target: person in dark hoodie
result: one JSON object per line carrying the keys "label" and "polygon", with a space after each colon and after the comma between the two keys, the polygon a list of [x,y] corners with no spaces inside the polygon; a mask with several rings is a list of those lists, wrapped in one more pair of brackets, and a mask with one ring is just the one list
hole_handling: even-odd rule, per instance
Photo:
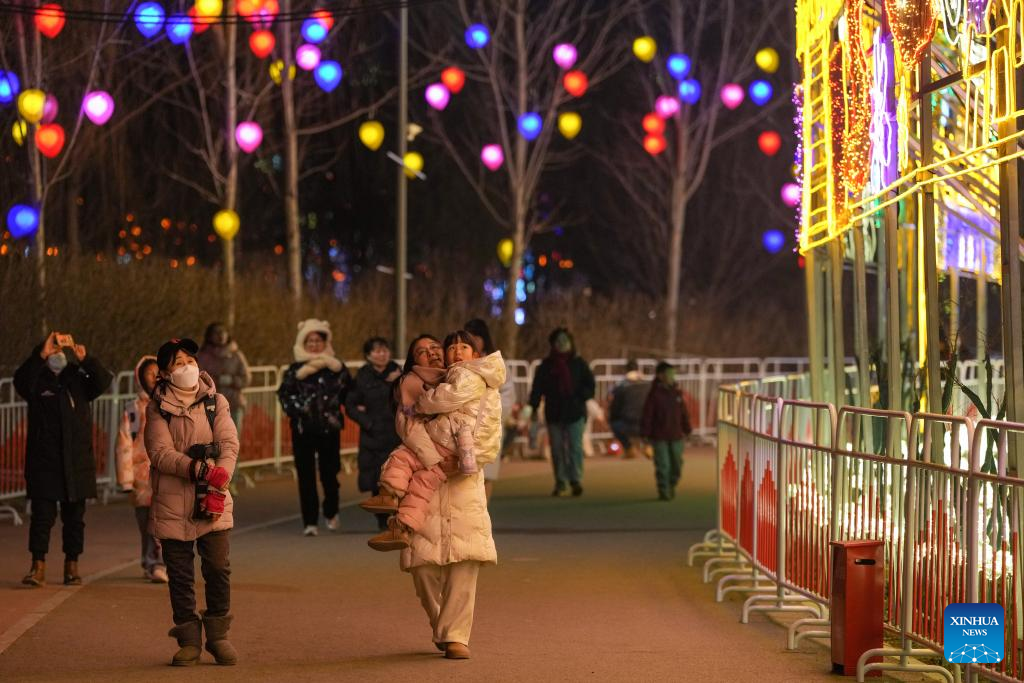
{"label": "person in dark hoodie", "polygon": [[245,398],[243,389],[251,383],[251,374],[247,360],[237,344],[232,338],[226,326],[221,323],[212,323],[207,327],[204,338],[204,342],[196,357],[199,366],[211,376],[218,390],[229,402],[232,418],[240,435],[242,430],[242,423],[245,407]]}
{"label": "person in dark hoodie", "polygon": [[566,491],[567,484],[571,487],[573,496],[580,496],[583,491],[581,484],[583,469],[583,436],[587,415],[586,403],[595,396],[595,380],[589,365],[577,354],[573,337],[566,328],[557,328],[549,336],[550,352],[537,369],[530,394],[530,415],[534,417],[542,399],[545,403],[545,419],[550,440],[552,461],[555,477],[553,496],[562,496]]}
{"label": "person in dark hoodie", "polygon": [[659,499],[670,500],[675,497],[675,490],[681,477],[683,446],[683,439],[691,433],[691,425],[683,395],[676,385],[674,366],[662,361],[656,366],[656,376],[644,405],[642,423],[642,432],[652,445]]}
{"label": "person in dark hoodie", "polygon": [[28,431],[25,462],[25,476],[32,514],[29,531],[29,550],[32,555],[32,566],[22,583],[37,587],[45,584],[45,558],[49,548],[50,534],[59,509],[62,523],[63,549],[65,557],[63,579],[64,585],[79,585],[78,559],[84,548],[84,517],[87,499],[97,497],[96,469],[92,443],[92,419],[90,403],[101,395],[110,385],[114,376],[69,335],[52,332],[47,338],[15,372],[14,387],[28,405]]}

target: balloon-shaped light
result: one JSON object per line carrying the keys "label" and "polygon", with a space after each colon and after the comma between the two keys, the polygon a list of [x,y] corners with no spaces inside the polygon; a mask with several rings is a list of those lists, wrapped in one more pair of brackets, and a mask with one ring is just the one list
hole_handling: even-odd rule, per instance
{"label": "balloon-shaped light", "polygon": [[137,28],[142,35],[146,38],[152,38],[158,34],[162,29],[165,21],[166,13],[162,6],[156,2],[144,2],[137,7],[134,14],[134,20]]}
{"label": "balloon-shaped light", "polygon": [[114,101],[110,94],[104,91],[94,91],[87,94],[83,101],[83,109],[85,114],[94,125],[104,125],[111,117],[114,111]]}
{"label": "balloon-shaped light", "polygon": [[[281,85],[284,68],[284,64],[283,60],[275,60],[269,65],[268,70],[270,76],[273,82],[277,85]],[[297,72],[294,64],[289,66],[288,72],[289,80],[294,80]]]}
{"label": "balloon-shaped light", "polygon": [[655,156],[659,155],[666,149],[667,145],[665,138],[660,135],[647,135],[644,139],[643,144],[644,148],[650,155]]}
{"label": "balloon-shaped light", "polygon": [[680,111],[680,103],[678,99],[673,97],[663,95],[656,98],[655,105],[655,112],[663,119],[675,116]]}
{"label": "balloon-shaped light", "polygon": [[302,25],[301,30],[302,37],[307,43],[314,44],[318,44],[325,40],[328,34],[328,28],[323,22],[315,18],[305,19]]}
{"label": "balloon-shaped light", "polygon": [[642,118],[642,127],[645,132],[652,136],[662,136],[665,129],[665,123],[663,119],[655,113],[649,113]]}
{"label": "balloon-shaped light", "polygon": [[14,101],[20,91],[20,83],[18,78],[15,73],[8,71],[4,71],[0,70],[0,104],[9,104]]}
{"label": "balloon-shaped light", "polygon": [[495,171],[500,168],[504,161],[504,155],[501,146],[497,144],[488,144],[483,147],[481,153],[481,160],[486,167],[491,171]]}
{"label": "balloon-shaped light", "polygon": [[558,66],[564,70],[570,69],[576,62],[578,55],[576,47],[568,43],[562,43],[555,46],[553,50],[553,59]]}
{"label": "balloon-shaped light", "polygon": [[784,247],[785,241],[785,236],[781,231],[772,229],[764,232],[762,236],[762,244],[766,251],[773,254],[778,252]]}
{"label": "balloon-shaped light", "polygon": [[641,61],[647,63],[651,62],[655,57],[657,50],[657,46],[655,40],[649,36],[642,36],[635,39],[632,46],[634,55]]}
{"label": "balloon-shaped light", "polygon": [[582,124],[582,118],[577,112],[564,112],[559,114],[558,119],[558,127],[559,131],[566,139],[571,140],[575,138],[581,130]]}
{"label": "balloon-shaped light", "polygon": [[676,80],[682,80],[689,74],[691,67],[691,59],[685,54],[676,53],[669,56],[666,61],[666,65],[669,72]]}
{"label": "balloon-shaped light", "polygon": [[573,70],[566,73],[563,79],[563,86],[565,90],[575,97],[580,97],[584,95],[587,90],[589,83],[587,76],[581,71],[577,70]]}
{"label": "balloon-shaped light", "polygon": [[327,10],[322,9],[314,12],[310,17],[320,22],[329,31],[333,26],[335,21],[333,15]]}
{"label": "balloon-shaped light", "polygon": [[699,82],[693,79],[687,79],[679,83],[678,90],[680,98],[684,103],[692,105],[699,101],[701,94],[701,87]]}
{"label": "balloon-shaped light", "polygon": [[469,47],[476,49],[480,49],[486,46],[490,39],[489,30],[482,24],[477,23],[469,26],[466,30],[464,35],[465,41]]}
{"label": "balloon-shaped light", "polygon": [[441,74],[441,81],[452,94],[457,94],[463,89],[465,82],[465,74],[460,68],[452,66],[443,70]]}
{"label": "balloon-shaped light", "polygon": [[763,131],[758,138],[758,145],[763,154],[769,156],[773,156],[778,152],[781,147],[781,137],[776,131]]}
{"label": "balloon-shaped light", "polygon": [[43,91],[36,89],[29,89],[24,91],[18,96],[17,103],[19,113],[23,119],[32,124],[39,123],[42,118],[44,111],[46,96]]}
{"label": "balloon-shaped light", "polygon": [[759,106],[762,106],[771,100],[773,93],[773,89],[770,83],[764,80],[755,80],[750,84],[749,91],[750,99]]}
{"label": "balloon-shaped light", "polygon": [[48,38],[53,39],[60,33],[66,22],[66,17],[64,11],[59,4],[53,3],[47,3],[35,10],[34,21],[37,30]]}
{"label": "balloon-shaped light", "polygon": [[338,62],[331,60],[322,60],[314,71],[314,78],[319,87],[326,92],[330,93],[338,86],[342,79],[343,75],[343,71],[341,66]]}
{"label": "balloon-shaped light", "polygon": [[197,36],[208,30],[217,20],[217,16],[203,16],[198,13],[194,5],[188,10],[187,15],[193,23],[193,36]]}
{"label": "balloon-shaped light", "polygon": [[368,148],[373,151],[379,149],[383,142],[385,134],[384,128],[382,124],[375,120],[370,120],[361,124],[358,133],[360,141]]}
{"label": "balloon-shaped light", "polygon": [[403,157],[404,172],[407,177],[412,178],[416,177],[417,173],[421,172],[424,166],[424,158],[417,152],[409,152]]}
{"label": "balloon-shaped light", "polygon": [[759,50],[755,56],[755,62],[758,67],[765,72],[771,74],[777,71],[779,64],[779,56],[776,50],[770,47],[766,47]]}
{"label": "balloon-shaped light", "polygon": [[733,110],[741,105],[745,96],[743,88],[739,85],[734,83],[729,83],[722,87],[720,94],[721,100],[727,109]]}
{"label": "balloon-shaped light", "polygon": [[28,134],[28,124],[24,121],[19,119],[14,122],[11,133],[13,138],[18,145],[22,146],[26,137]]}
{"label": "balloon-shaped light", "polygon": [[794,207],[801,202],[801,191],[800,186],[794,183],[785,183],[780,192],[782,200],[787,206]]}
{"label": "balloon-shaped light", "polygon": [[263,137],[263,132],[261,127],[257,122],[251,121],[242,121],[236,126],[235,137],[240,149],[247,153],[251,153],[261,144]]}
{"label": "balloon-shaped light", "polygon": [[268,30],[259,30],[252,33],[249,38],[249,46],[254,55],[261,59],[268,57],[274,49],[276,43],[276,39],[273,33]]}
{"label": "balloon-shaped light", "polygon": [[51,94],[47,94],[44,101],[43,115],[39,121],[44,124],[52,123],[57,117],[59,110],[59,104],[55,96]]}
{"label": "balloon-shaped light", "polygon": [[191,19],[185,15],[171,15],[166,19],[165,30],[169,40],[174,44],[178,45],[186,43],[192,37],[193,31],[193,25]]}
{"label": "balloon-shaped light", "polygon": [[35,207],[23,204],[16,204],[9,209],[6,219],[7,227],[11,234],[15,239],[19,239],[35,233],[39,225],[39,212]]}
{"label": "balloon-shaped light", "polygon": [[321,52],[319,48],[314,45],[308,44],[304,44],[297,48],[295,57],[297,66],[306,71],[310,71],[314,69],[319,65],[321,58]]}
{"label": "balloon-shaped light", "polygon": [[197,16],[207,18],[220,16],[223,10],[223,4],[222,0],[196,0],[194,7]]}
{"label": "balloon-shaped light", "polygon": [[61,151],[65,142],[65,130],[58,124],[53,123],[41,125],[37,128],[35,134],[35,142],[37,147],[42,154],[48,158],[55,158]]}
{"label": "balloon-shaped light", "polygon": [[541,118],[537,113],[530,112],[522,114],[518,117],[517,124],[518,129],[523,138],[529,141],[536,139],[539,135],[541,131],[543,123]]}
{"label": "balloon-shaped light", "polygon": [[500,240],[497,246],[497,256],[504,267],[508,267],[511,263],[514,252],[514,243],[510,238],[505,238]]}
{"label": "balloon-shaped light", "polygon": [[222,209],[215,214],[212,221],[215,232],[223,239],[230,241],[238,233],[240,226],[240,219],[238,215],[235,211],[228,209]]}
{"label": "balloon-shaped light", "polygon": [[426,88],[425,94],[425,98],[428,104],[435,110],[442,111],[446,108],[450,100],[450,92],[444,84],[440,83],[433,83]]}

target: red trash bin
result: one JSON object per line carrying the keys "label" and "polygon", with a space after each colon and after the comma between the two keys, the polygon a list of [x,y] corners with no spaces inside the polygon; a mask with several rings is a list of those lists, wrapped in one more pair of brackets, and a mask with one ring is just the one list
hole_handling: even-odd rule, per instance
{"label": "red trash bin", "polygon": [[[881,541],[872,540],[832,541],[831,624],[831,645],[833,672],[855,677],[858,659],[866,650],[883,647],[884,562]],[[872,671],[867,675],[880,676],[880,671]],[[872,662],[882,661],[880,656],[868,660]]]}

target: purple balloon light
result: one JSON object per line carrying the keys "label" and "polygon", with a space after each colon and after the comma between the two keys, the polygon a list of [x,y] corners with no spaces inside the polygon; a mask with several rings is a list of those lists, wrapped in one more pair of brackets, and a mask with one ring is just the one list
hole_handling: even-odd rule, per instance
{"label": "purple balloon light", "polygon": [[440,111],[445,109],[449,102],[450,98],[450,91],[443,83],[435,83],[428,86],[425,93],[425,97],[429,105],[433,108]]}
{"label": "purple balloon light", "polygon": [[51,94],[47,94],[44,101],[44,105],[42,117],[39,123],[46,124],[52,123],[57,117],[59,108],[57,99]]}
{"label": "purple balloon light", "polygon": [[253,152],[262,142],[263,134],[262,129],[258,123],[251,121],[243,121],[236,126],[235,137],[239,146],[244,152],[249,153]]}
{"label": "purple balloon light", "polygon": [[96,125],[104,125],[113,115],[115,106],[114,101],[110,94],[104,91],[94,91],[87,94],[83,101],[83,107],[85,115],[90,121]]}
{"label": "purple balloon light", "polygon": [[665,119],[675,116],[679,112],[680,108],[679,100],[673,97],[662,95],[657,98],[655,102],[655,110],[658,116]]}
{"label": "purple balloon light", "polygon": [[296,49],[296,64],[302,69],[306,71],[311,71],[319,65],[321,60],[321,52],[319,48],[314,45],[308,44],[303,44]]}
{"label": "purple balloon light", "polygon": [[483,147],[481,153],[481,159],[483,163],[489,170],[494,171],[501,167],[504,161],[503,151],[500,145],[496,144],[488,144]]}
{"label": "purple balloon light", "polygon": [[794,183],[787,183],[782,186],[781,193],[780,192],[782,200],[787,206],[794,207],[801,202],[801,191],[800,186]]}
{"label": "purple balloon light", "polygon": [[743,86],[733,83],[729,83],[722,87],[720,94],[721,99],[725,107],[731,110],[735,109],[741,105],[745,97]]}
{"label": "purple balloon light", "polygon": [[577,49],[572,44],[566,43],[562,43],[555,46],[553,50],[553,58],[555,62],[561,69],[566,70],[570,69],[575,63],[578,56]]}

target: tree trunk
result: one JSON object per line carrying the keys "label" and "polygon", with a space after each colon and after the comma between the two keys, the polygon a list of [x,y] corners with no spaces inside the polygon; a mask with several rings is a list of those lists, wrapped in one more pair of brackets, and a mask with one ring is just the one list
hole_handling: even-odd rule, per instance
{"label": "tree trunk", "polygon": [[[234,134],[237,123],[237,85],[236,68],[238,23],[229,21],[225,26],[226,38],[226,95],[227,99],[226,116],[226,133],[229,168],[225,192],[225,208],[237,212],[238,168],[238,149]],[[229,330],[233,330],[236,320],[235,247],[233,239],[222,239],[224,277],[226,297],[225,322]],[[235,0],[230,0],[227,4],[227,12],[229,16],[235,16]]]}
{"label": "tree trunk", "polygon": [[81,190],[81,177],[79,167],[74,165],[66,182],[65,196],[66,200],[66,222],[68,251],[71,256],[79,256],[81,251],[80,238],[80,221],[78,200]]}
{"label": "tree trunk", "polygon": [[[283,103],[286,150],[285,159],[285,218],[288,254],[288,281],[294,310],[298,315],[301,297],[301,268],[302,260],[298,197],[298,144],[294,100],[294,89],[290,74],[293,63],[291,29],[286,23],[282,32],[282,47],[284,64],[281,87]],[[282,11],[287,17],[291,11],[291,0],[283,0]]]}
{"label": "tree trunk", "polygon": [[669,253],[668,282],[666,297],[666,349],[674,353],[677,349],[677,336],[679,325],[679,305],[683,251],[683,241],[686,207],[686,188],[681,174],[678,170],[673,177],[671,204],[671,233]]}

